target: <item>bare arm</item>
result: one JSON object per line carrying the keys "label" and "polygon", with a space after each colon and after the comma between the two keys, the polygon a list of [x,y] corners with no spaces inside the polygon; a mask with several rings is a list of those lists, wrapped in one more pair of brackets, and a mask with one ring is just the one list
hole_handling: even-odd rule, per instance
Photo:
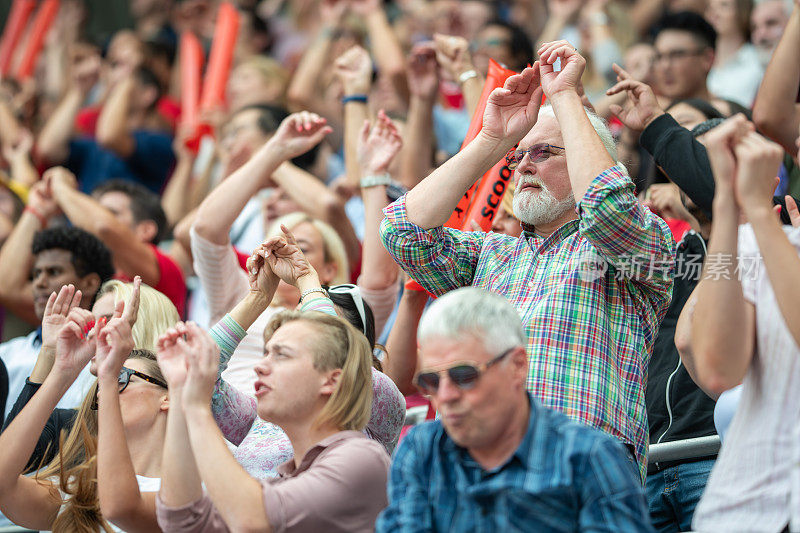
{"label": "bare arm", "polygon": [[387,357],[383,364],[385,374],[393,380],[403,395],[414,394],[417,390],[413,382],[418,363],[417,350],[417,328],[425,308],[428,298],[427,292],[409,289],[407,285],[401,299],[394,324],[387,341]]}
{"label": "bare arm", "polygon": [[531,129],[537,118],[541,95],[538,62],[531,68],[527,68],[520,74],[509,77],[503,88],[495,89],[488,99],[481,132],[461,151],[419,183],[406,197],[406,205],[409,221],[425,229],[439,227],[446,222],[466,190],[508,152]]}
{"label": "bare arm", "polygon": [[342,239],[350,264],[357,264],[361,255],[361,245],[346,214],[343,200],[313,175],[293,165],[289,162],[285,162],[274,171],[272,178],[305,212],[330,224]]}
{"label": "bare arm", "polygon": [[[363,252],[362,272],[358,284],[367,289],[382,290],[396,283],[398,274],[398,266],[380,242],[379,228],[383,215],[382,210],[387,204],[386,185],[376,185],[360,189],[364,203],[365,229]],[[396,127],[382,110],[375,125],[370,129],[368,122],[364,124],[359,138],[358,155],[362,176],[379,175],[387,172],[389,166],[400,150],[403,142]]]}
{"label": "bare arm", "polygon": [[[98,445],[97,458],[98,498],[102,515],[125,531],[134,532],[147,532],[158,530],[155,512],[155,494],[140,492],[127,440],[121,412],[118,376],[127,358],[134,346],[131,330],[137,318],[141,277],[134,280],[134,290],[128,302],[118,302],[112,319],[105,324],[98,334],[96,355],[98,378]],[[164,391],[164,402],[166,402],[166,391]]]}
{"label": "bare arm", "polygon": [[351,2],[351,8],[362,16],[366,25],[372,54],[377,64],[380,75],[389,77],[394,88],[405,101],[408,95],[408,89],[405,76],[405,58],[399,42],[383,8],[382,3],[377,0],[356,0]]}
{"label": "bare arm", "polygon": [[41,158],[51,164],[59,164],[65,162],[69,154],[69,142],[73,134],[73,125],[86,94],[76,85],[69,89],[61,102],[45,124],[38,137],[37,144],[38,153]]}
{"label": "bare arm", "polygon": [[22,476],[41,432],[60,399],[73,383],[94,352],[94,340],[91,332],[88,339],[84,339],[82,333],[87,330],[92,314],[85,310],[75,307],[70,313],[70,320],[59,332],[56,365],[37,393],[0,436],[0,506],[7,517],[26,528],[46,530],[51,529],[62,502],[58,492],[51,482]]}
{"label": "bare arm", "polygon": [[[369,95],[371,86],[372,68],[372,63],[366,50],[359,46],[354,46],[338,58],[335,63],[335,72],[343,84],[345,97],[350,97],[358,95]],[[350,100],[343,104],[344,110],[344,149],[347,183],[353,187],[357,186],[360,176],[356,153],[360,128],[364,121],[368,119],[368,110],[366,101]]]}
{"label": "bare arm", "polygon": [[127,119],[131,96],[135,86],[134,77],[128,76],[116,84],[112,89],[102,109],[97,122],[96,137],[98,144],[114,152],[123,159],[130,157],[134,152],[136,145],[135,140],[128,128],[128,123]]}
{"label": "bare arm", "polygon": [[409,191],[425,176],[430,172],[433,159],[434,136],[433,111],[438,92],[438,80],[436,52],[432,44],[420,44],[413,49],[409,59],[408,76],[411,96],[405,131],[405,141],[400,157],[400,180]]}
{"label": "bare arm", "polygon": [[188,212],[199,204],[191,205],[194,199],[193,182],[193,168],[195,161],[195,155],[186,147],[185,143],[188,133],[183,130],[177,135],[173,145],[173,150],[176,155],[176,165],[171,176],[168,181],[162,196],[162,206],[165,212],[170,227],[174,227]]}
{"label": "bare arm", "polygon": [[4,99],[0,99],[0,143],[4,146],[12,146],[17,144],[22,127],[17,120],[11,107]]}
{"label": "bare arm", "polygon": [[795,103],[800,87],[800,4],[796,0],[794,9],[780,41],[768,65],[753,107],[753,119],[760,131],[783,146],[788,152],[794,154],[797,149],[795,143],[800,125],[800,104]]}
{"label": "bare arm", "polygon": [[[577,90],[585,65],[583,57],[566,41],[558,41],[553,43],[545,43],[540,49],[542,86],[551,103],[562,133],[566,155],[568,172],[574,196],[577,202],[584,197],[589,186],[596,177],[615,164],[589,120]],[[553,68],[553,63],[560,58],[562,71],[556,73]]]}
{"label": "bare arm", "polygon": [[247,474],[234,458],[227,446],[210,410],[210,395],[216,381],[219,362],[219,349],[210,336],[193,324],[188,324],[187,341],[178,341],[187,346],[188,371],[182,399],[187,421],[189,437],[200,476],[212,501],[232,531],[272,531],[263,502],[261,483]]}
{"label": "bare arm", "polygon": [[264,186],[266,180],[284,162],[307,151],[321,141],[331,130],[319,116],[306,112],[300,112],[292,115],[283,121],[275,135],[256,152],[248,161],[213,190],[200,206],[195,219],[194,228],[200,236],[216,244],[228,244],[230,228],[246,204],[255,193]]}
{"label": "bare arm", "polygon": [[31,160],[31,152],[33,145],[33,136],[27,129],[19,128],[16,144],[10,145],[3,145],[3,150],[4,156],[10,164],[9,168],[12,180],[28,188],[39,180],[39,175]]}
{"label": "bare arm", "polygon": [[737,164],[731,148],[739,137],[748,131],[748,126],[743,116],[737,116],[717,128],[707,139],[707,149],[716,181],[716,190],[713,206],[713,223],[703,277],[686,307],[694,306],[691,322],[691,359],[686,367],[695,369],[695,377],[700,387],[716,395],[740,383],[746,374],[754,353],[755,323],[754,306],[745,300],[741,283],[734,268],[737,260],[739,209],[734,191],[734,172]]}
{"label": "bare arm", "polygon": [[[473,116],[480,102],[480,98],[483,90],[484,80],[483,76],[475,70],[469,50],[469,43],[462,37],[440,35],[436,34],[434,38],[436,53],[436,58],[439,64],[447,70],[452,79],[460,83],[469,116]],[[474,71],[476,75],[468,78],[463,83],[460,79],[462,75],[470,72]]]}
{"label": "bare arm", "polygon": [[157,286],[160,280],[160,271],[155,253],[150,246],[138,238],[130,228],[118,220],[116,216],[93,198],[77,190],[74,176],[64,168],[58,167],[47,171],[44,177],[52,183],[53,196],[62,210],[73,224],[97,236],[112,252],[115,265],[119,270],[130,276],[140,275],[145,283],[151,286]]}
{"label": "bare arm", "polygon": [[59,210],[46,183],[40,182],[33,186],[30,193],[28,207],[22,215],[0,251],[0,302],[14,313],[32,324],[38,324],[39,320],[34,311],[32,286],[30,274],[33,263],[32,246],[34,235],[43,228],[42,220],[47,221]]}

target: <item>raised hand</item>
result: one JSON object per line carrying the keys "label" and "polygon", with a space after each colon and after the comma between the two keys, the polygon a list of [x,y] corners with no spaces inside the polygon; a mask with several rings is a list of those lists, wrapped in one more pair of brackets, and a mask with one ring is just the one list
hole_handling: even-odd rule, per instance
{"label": "raised hand", "polygon": [[210,408],[211,400],[217,377],[220,355],[220,349],[211,336],[194,323],[190,322],[185,325],[186,329],[185,338],[178,338],[177,343],[186,355],[188,366],[187,376],[183,388],[182,399],[185,407],[201,407],[206,409]]}
{"label": "raised hand", "polygon": [[653,184],[647,190],[646,198],[644,203],[655,213],[664,218],[683,220],[688,222],[692,222],[694,218],[689,212],[683,204],[680,194],[680,190],[675,184],[669,183],[663,183],[661,184]]}
{"label": "raised hand", "polygon": [[786,207],[791,223],[794,228],[800,227],[800,210],[797,203],[793,197],[787,194],[784,199]]}
{"label": "raised hand", "polygon": [[368,94],[370,90],[373,71],[373,66],[368,52],[360,46],[357,45],[352,47],[336,59],[334,66],[334,71],[341,81],[344,87],[345,95],[364,94]]}
{"label": "raised hand", "polygon": [[269,146],[269,150],[275,150],[286,160],[299,156],[313,148],[327,135],[333,131],[327,124],[325,119],[314,113],[303,111],[291,115],[283,120],[277,131],[265,146]]}
{"label": "raised hand", "polygon": [[350,0],[350,6],[352,11],[357,14],[365,17],[377,11],[378,10],[382,9],[379,0]]}
{"label": "raised hand", "polygon": [[706,135],[705,146],[714,177],[716,188],[715,195],[735,195],[735,177],[737,169],[737,160],[734,154],[734,147],[738,142],[740,138],[755,130],[754,126],[742,114],[738,114],[709,131]]}
{"label": "raised hand", "polygon": [[609,96],[625,91],[627,96],[627,100],[624,107],[613,103],[609,108],[623,123],[627,127],[635,131],[642,131],[654,120],[665,113],[660,107],[653,91],[649,85],[633,79],[631,75],[615,63],[613,68],[617,74],[618,83],[606,91]]}
{"label": "raised hand", "polygon": [[320,17],[324,25],[331,29],[339,26],[348,9],[348,2],[345,0],[323,0],[319,5],[320,13]]}
{"label": "raised hand", "polygon": [[32,147],[33,149],[34,139],[32,133],[26,128],[20,128],[19,133],[19,137],[14,145],[4,143],[2,149],[3,153],[3,157],[10,162],[23,158],[30,158]]}
{"label": "raised hand", "polygon": [[519,74],[511,76],[506,80],[504,87],[494,89],[488,98],[483,119],[483,126],[480,135],[491,141],[513,146],[527,134],[536,122],[541,101],[542,92],[539,75],[539,65],[536,61],[533,66],[525,69]]}
{"label": "raised hand", "polygon": [[370,128],[369,121],[365,121],[359,136],[357,151],[358,159],[363,175],[379,174],[386,172],[393,159],[401,150],[403,143],[397,128],[384,111],[380,110],[375,124]]}
{"label": "raised hand", "polygon": [[188,330],[185,322],[178,322],[175,326],[169,329],[158,339],[156,356],[161,370],[167,382],[170,391],[174,393],[182,389],[186,381],[188,370],[188,356],[184,350],[186,346],[178,343],[179,339],[183,339]]}
{"label": "raised hand", "polygon": [[[540,67],[541,85],[547,98],[551,100],[561,92],[576,92],[586,64],[585,59],[579,54],[574,46],[565,40],[561,40],[542,44],[538,51],[540,58],[539,63]],[[561,60],[561,70],[557,72],[553,69],[557,59]]]}
{"label": "raised hand", "polygon": [[549,16],[563,21],[567,21],[573,18],[578,12],[583,4],[583,0],[548,0],[547,4]]}
{"label": "raised hand", "polygon": [[739,138],[733,149],[736,160],[736,174],[735,178],[737,195],[740,207],[747,213],[757,209],[764,209],[771,210],[773,205],[772,201],[776,185],[776,179],[785,151],[776,143],[767,139],[754,131],[751,131]]}
{"label": "raised hand", "polygon": [[293,235],[286,227],[282,225],[283,236],[272,237],[262,244],[262,255],[268,266],[281,280],[290,285],[297,287],[299,278],[310,275],[316,275],[316,271],[308,262]]}
{"label": "raised hand", "polygon": [[265,262],[266,249],[263,244],[256,248],[248,259],[246,264],[250,289],[253,292],[257,291],[271,297],[274,293],[280,279]]}
{"label": "raised hand", "polygon": [[58,166],[60,167],[53,167],[44,172],[42,179],[44,181],[48,184],[53,194],[55,194],[57,189],[61,187],[76,189],[78,188],[78,183],[74,174],[66,168]]}
{"label": "raised hand", "polygon": [[96,361],[98,378],[104,377],[116,379],[130,353],[134,348],[134,342],[132,334],[132,329],[137,319],[140,297],[141,278],[137,275],[134,280],[134,286],[133,291],[127,303],[121,300],[116,303],[114,314],[107,324],[102,324],[97,337]]}
{"label": "raised hand", "polygon": [[46,221],[60,214],[61,210],[53,195],[49,182],[41,180],[31,186],[28,198],[28,205],[34,212],[40,214]]}
{"label": "raised hand", "polygon": [[69,314],[72,309],[80,306],[82,295],[81,291],[75,289],[74,285],[71,284],[62,286],[58,293],[52,292],[47,302],[42,320],[42,347],[55,350],[58,336],[60,330],[67,322]]}
{"label": "raised hand", "polygon": [[458,80],[460,75],[474,68],[469,50],[469,42],[462,37],[434,34],[434,43],[436,60],[447,72],[453,80]]}
{"label": "raised hand", "polygon": [[51,374],[64,374],[70,376],[74,379],[89,362],[95,353],[97,328],[94,317],[89,311],[75,306],[69,313],[67,321],[58,332],[56,340],[56,359]]}
{"label": "raised hand", "polygon": [[428,41],[415,45],[410,54],[408,61],[407,73],[409,90],[413,96],[426,100],[431,100],[435,99],[438,88],[438,75],[437,50],[433,42]]}

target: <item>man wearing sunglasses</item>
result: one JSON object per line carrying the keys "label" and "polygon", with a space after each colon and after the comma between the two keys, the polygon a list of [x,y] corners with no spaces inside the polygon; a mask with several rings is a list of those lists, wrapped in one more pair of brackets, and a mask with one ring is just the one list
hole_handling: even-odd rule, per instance
{"label": "man wearing sunglasses", "polygon": [[625,531],[652,531],[643,491],[633,459],[617,440],[544,407],[524,388],[528,372],[525,335],[519,315],[504,297],[476,288],[462,288],[441,297],[431,305],[419,324],[420,370],[415,377],[418,388],[429,397],[441,419],[413,428],[399,446],[391,466],[389,489],[390,504],[377,521],[377,531]]}
{"label": "man wearing sunglasses", "polygon": [[[534,66],[508,79],[504,88],[495,89],[488,99],[481,132],[469,145],[422,181],[405,196],[386,208],[381,230],[382,241],[397,262],[429,292],[440,295],[463,286],[478,286],[506,296],[523,319],[530,358],[527,389],[544,404],[622,440],[636,460],[645,479],[648,430],[644,393],[648,363],[656,332],[671,298],[674,243],[665,223],[637,202],[633,185],[623,166],[616,162],[616,147],[604,122],[584,109],[577,87],[586,62],[568,42],[545,43]],[[505,155],[514,170],[514,211],[523,223],[524,234],[517,238],[498,234],[460,231],[442,227],[472,183]],[[538,109],[543,91],[551,106]],[[555,60],[560,60],[562,71],[554,71]]]}

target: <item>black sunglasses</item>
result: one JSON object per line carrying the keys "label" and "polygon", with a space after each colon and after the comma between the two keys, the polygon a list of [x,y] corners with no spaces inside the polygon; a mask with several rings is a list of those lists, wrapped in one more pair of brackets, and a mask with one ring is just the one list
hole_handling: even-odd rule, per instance
{"label": "black sunglasses", "polygon": [[[154,384],[168,390],[168,385],[159,379],[149,376],[143,373],[126,367],[122,367],[118,379],[119,393],[122,393],[127,387],[130,382],[131,376],[136,376],[147,382]],[[98,410],[98,400],[97,389],[91,406],[92,410]]]}
{"label": "black sunglasses", "polygon": [[438,390],[440,382],[440,377],[442,373],[446,372],[450,380],[459,388],[463,390],[467,390],[474,387],[482,373],[492,366],[500,361],[516,348],[510,348],[494,358],[487,362],[479,364],[467,362],[459,362],[445,369],[436,371],[422,372],[417,375],[415,381],[417,386],[424,395],[434,395]]}

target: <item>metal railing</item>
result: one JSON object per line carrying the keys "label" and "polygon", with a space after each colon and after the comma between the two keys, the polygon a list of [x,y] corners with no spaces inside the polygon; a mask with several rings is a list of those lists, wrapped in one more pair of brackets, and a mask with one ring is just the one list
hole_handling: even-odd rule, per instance
{"label": "metal railing", "polygon": [[650,445],[648,456],[648,462],[652,464],[662,462],[678,461],[687,459],[703,457],[714,455],[719,452],[721,442],[718,435],[708,436]]}

